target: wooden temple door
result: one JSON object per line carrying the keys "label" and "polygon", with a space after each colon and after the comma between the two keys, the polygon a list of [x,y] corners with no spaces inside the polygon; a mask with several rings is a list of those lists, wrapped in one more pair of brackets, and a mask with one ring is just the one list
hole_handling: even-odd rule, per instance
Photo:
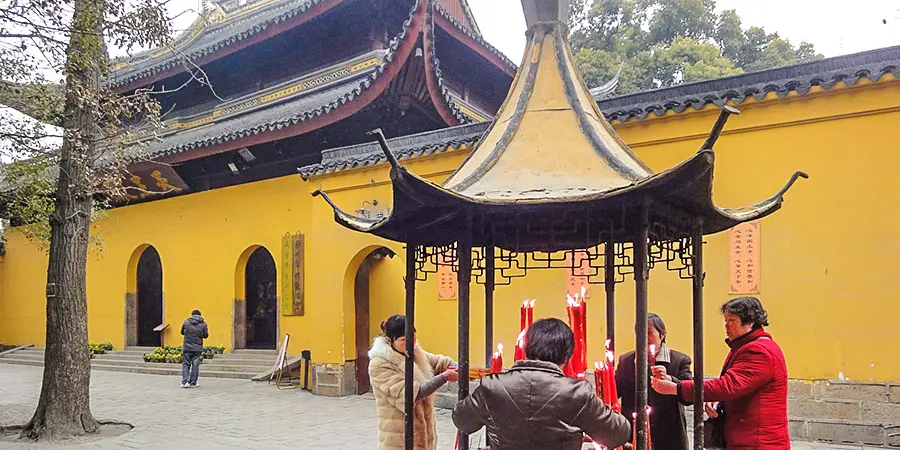
{"label": "wooden temple door", "polygon": [[356,376],[357,394],[362,394],[371,391],[371,386],[368,371],[369,358],[368,353],[370,342],[370,292],[369,273],[374,259],[370,253],[362,262],[356,274],[354,285],[356,342],[355,341],[356,353],[355,372]]}

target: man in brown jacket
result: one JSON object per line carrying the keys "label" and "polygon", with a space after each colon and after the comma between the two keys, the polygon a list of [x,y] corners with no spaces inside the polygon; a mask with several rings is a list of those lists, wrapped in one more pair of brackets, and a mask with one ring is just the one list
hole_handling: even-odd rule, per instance
{"label": "man in brown jacket", "polygon": [[457,404],[452,416],[455,425],[461,433],[472,434],[486,425],[492,450],[576,450],[582,448],[583,434],[587,434],[598,443],[609,448],[621,447],[630,437],[630,426],[627,419],[614,411],[597,398],[591,385],[586,381],[566,377],[560,367],[571,358],[574,350],[574,337],[570,328],[559,319],[543,319],[534,323],[526,333],[526,359],[517,362],[505,373],[485,376],[479,387],[468,397]]}

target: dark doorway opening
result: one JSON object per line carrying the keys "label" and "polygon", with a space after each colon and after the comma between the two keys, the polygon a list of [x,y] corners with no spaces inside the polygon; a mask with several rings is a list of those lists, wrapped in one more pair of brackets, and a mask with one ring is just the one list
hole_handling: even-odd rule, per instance
{"label": "dark doorway opening", "polygon": [[356,273],[354,285],[355,319],[356,338],[355,347],[356,351],[355,374],[357,386],[357,394],[362,394],[372,391],[368,371],[369,360],[368,351],[371,344],[370,313],[370,273],[373,266],[387,256],[392,258],[395,254],[390,249],[382,247],[373,251],[364,259]]}
{"label": "dark doorway opening", "polygon": [[276,349],[278,334],[277,324],[278,310],[276,283],[276,267],[274,259],[265,248],[260,247],[253,252],[248,260],[245,271],[246,328],[246,349]]}
{"label": "dark doorway opening", "polygon": [[161,261],[158,252],[154,247],[150,246],[143,251],[139,260],[137,268],[137,345],[142,346],[151,346],[156,347],[161,346],[161,333],[152,330],[163,322],[163,298]]}

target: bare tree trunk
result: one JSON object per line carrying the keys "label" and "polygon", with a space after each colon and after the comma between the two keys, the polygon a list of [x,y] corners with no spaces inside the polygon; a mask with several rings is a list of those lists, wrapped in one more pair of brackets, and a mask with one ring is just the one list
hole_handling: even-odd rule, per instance
{"label": "bare tree trunk", "polygon": [[34,415],[20,435],[25,438],[53,440],[97,432],[99,427],[90,410],[90,357],[88,345],[86,279],[86,271],[92,203],[93,177],[91,165],[99,136],[99,100],[101,67],[106,67],[106,49],[103,39],[103,0],[75,0],[72,27],[67,50],[65,115],[62,122],[66,132],[61,151],[54,212],[50,217],[51,233],[48,269],[46,347],[41,395]]}

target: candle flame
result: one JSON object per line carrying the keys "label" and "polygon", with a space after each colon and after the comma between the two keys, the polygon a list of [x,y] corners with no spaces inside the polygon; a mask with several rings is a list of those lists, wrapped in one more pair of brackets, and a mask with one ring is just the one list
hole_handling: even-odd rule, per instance
{"label": "candle flame", "polygon": [[608,350],[610,350],[611,344],[611,339],[607,339],[605,342],[605,348]]}
{"label": "candle flame", "polygon": [[611,365],[614,361],[615,356],[613,352],[611,351],[607,351],[606,353],[606,357],[608,361],[609,361]]}
{"label": "candle flame", "polygon": [[599,363],[595,361],[595,370],[601,370],[601,367],[600,363]]}
{"label": "candle flame", "polygon": [[633,412],[633,418],[637,419],[636,418],[637,416],[636,412]]}
{"label": "candle flame", "polygon": [[524,349],[525,345],[525,336],[526,330],[522,330],[518,336],[517,339],[517,343],[516,345],[520,348]]}
{"label": "candle flame", "polygon": [[498,349],[498,354],[503,352],[503,347],[504,347],[502,343],[498,343],[497,347]]}
{"label": "candle flame", "polygon": [[536,299],[532,299],[530,302],[530,307],[533,308],[535,304]]}
{"label": "candle flame", "polygon": [[603,447],[595,441],[592,441],[592,445],[594,449],[595,450],[602,450],[605,448]]}
{"label": "candle flame", "polygon": [[655,356],[656,354],[656,345],[652,344],[650,346],[650,352],[651,356]]}
{"label": "candle flame", "polygon": [[527,308],[529,303],[528,300],[524,300],[526,301],[523,301],[523,307],[526,308]]}
{"label": "candle flame", "polygon": [[575,300],[571,295],[567,295],[567,302],[568,306],[577,306],[577,302]]}
{"label": "candle flame", "polygon": [[647,408],[647,412],[648,416],[652,411],[652,409],[649,405]]}
{"label": "candle flame", "polygon": [[582,299],[585,298],[586,292],[586,288],[583,284],[581,287],[581,295]]}

